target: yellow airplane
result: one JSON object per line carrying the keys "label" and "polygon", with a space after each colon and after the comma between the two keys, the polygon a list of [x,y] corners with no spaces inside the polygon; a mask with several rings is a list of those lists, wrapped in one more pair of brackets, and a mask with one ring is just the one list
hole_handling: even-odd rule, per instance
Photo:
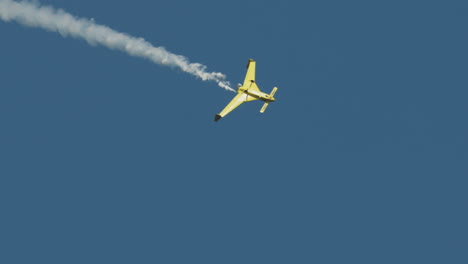
{"label": "yellow airplane", "polygon": [[247,66],[247,73],[243,85],[239,86],[237,94],[225,108],[220,113],[215,115],[214,121],[217,121],[229,113],[243,103],[256,100],[260,100],[265,102],[260,111],[262,113],[267,109],[268,104],[275,101],[274,95],[278,88],[274,87],[270,94],[262,93],[255,82],[255,77],[256,63],[253,59],[249,59]]}

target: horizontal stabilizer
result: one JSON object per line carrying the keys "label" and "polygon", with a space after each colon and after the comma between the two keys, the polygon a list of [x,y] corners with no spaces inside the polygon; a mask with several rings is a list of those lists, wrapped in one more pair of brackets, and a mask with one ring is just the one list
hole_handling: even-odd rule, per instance
{"label": "horizontal stabilizer", "polygon": [[270,94],[271,97],[273,97],[278,89],[277,87],[274,87],[271,93]]}
{"label": "horizontal stabilizer", "polygon": [[265,102],[260,111],[260,113],[264,113],[264,112],[269,104],[267,101],[266,104]]}
{"label": "horizontal stabilizer", "polygon": [[220,118],[221,120],[222,116],[218,114],[216,114],[214,120],[216,123]]}

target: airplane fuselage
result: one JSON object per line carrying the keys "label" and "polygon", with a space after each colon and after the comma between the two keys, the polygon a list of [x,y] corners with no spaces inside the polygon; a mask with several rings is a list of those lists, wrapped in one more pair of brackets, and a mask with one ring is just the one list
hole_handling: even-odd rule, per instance
{"label": "airplane fuselage", "polygon": [[265,102],[271,102],[275,101],[275,98],[272,96],[266,93],[252,89],[247,89],[243,87],[239,87],[238,89],[238,93],[244,93],[257,99],[261,100]]}

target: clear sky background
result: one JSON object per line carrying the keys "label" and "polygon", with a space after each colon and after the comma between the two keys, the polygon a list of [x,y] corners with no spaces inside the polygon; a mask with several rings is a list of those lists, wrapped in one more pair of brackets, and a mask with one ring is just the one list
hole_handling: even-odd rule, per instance
{"label": "clear sky background", "polygon": [[0,23],[0,263],[22,263],[468,263],[468,107],[466,102],[468,95],[468,3],[464,1],[359,1],[174,1],[96,1],[40,0],[80,17],[94,18],[98,23],[146,40],[225,74],[233,84],[244,81],[247,59],[257,60],[257,83],[265,93],[278,85],[277,100],[260,115],[261,101],[243,105],[217,123],[212,120],[236,94],[182,72],[101,47],[91,47],[85,41],[62,37],[58,34],[13,23]]}

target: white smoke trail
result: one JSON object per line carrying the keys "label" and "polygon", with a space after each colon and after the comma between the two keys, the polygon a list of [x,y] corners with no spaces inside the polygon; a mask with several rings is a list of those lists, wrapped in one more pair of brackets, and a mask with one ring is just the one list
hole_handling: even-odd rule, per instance
{"label": "white smoke trail", "polygon": [[57,32],[66,37],[82,38],[92,45],[100,44],[100,45],[125,52],[130,55],[148,59],[158,64],[178,67],[183,71],[200,78],[205,81],[208,80],[217,82],[219,86],[227,90],[234,91],[230,86],[229,82],[225,80],[226,76],[218,72],[207,72],[204,65],[197,63],[190,63],[186,57],[174,54],[166,50],[162,47],[156,47],[141,38],[136,38],[124,33],[118,32],[106,26],[96,24],[93,20],[75,17],[63,10],[24,1],[20,2],[9,0],[0,0],[0,17],[4,22],[15,21],[27,26],[42,28],[53,32]]}

